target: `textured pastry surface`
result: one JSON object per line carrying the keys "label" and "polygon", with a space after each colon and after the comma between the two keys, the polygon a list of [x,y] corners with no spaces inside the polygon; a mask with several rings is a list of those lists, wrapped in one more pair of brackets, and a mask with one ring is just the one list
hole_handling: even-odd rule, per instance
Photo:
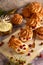
{"label": "textured pastry surface", "polygon": [[17,25],[22,23],[23,19],[23,17],[19,14],[14,14],[14,15],[11,19],[11,21],[12,23]]}
{"label": "textured pastry surface", "polygon": [[41,38],[43,41],[43,27],[40,27],[36,29],[36,33],[40,40]]}
{"label": "textured pastry surface", "polygon": [[31,27],[27,26],[25,26],[25,27],[21,29],[19,33],[19,37],[21,40],[21,41],[25,42],[29,40],[30,38],[31,40],[33,36],[33,32]]}
{"label": "textured pastry surface", "polygon": [[24,9],[23,7],[22,14],[23,16],[27,18],[28,17],[30,17],[30,12],[28,8],[29,7],[25,7]]}
{"label": "textured pastry surface", "polygon": [[26,18],[26,22],[27,20],[26,25],[32,27],[34,29],[41,25],[41,21],[39,21],[43,18],[42,17],[40,13],[36,14],[34,14],[30,17],[32,18]]}
{"label": "textured pastry surface", "polygon": [[26,43],[21,42],[21,40],[19,40],[19,39],[14,37],[13,35],[10,39],[8,45],[9,43],[9,47],[13,48],[17,53],[21,53],[22,54],[28,51],[28,45],[24,44]]}
{"label": "textured pastry surface", "polygon": [[26,7],[23,8],[22,13],[23,16],[26,20],[26,25],[32,27],[34,29],[38,27],[40,27],[41,23],[43,19],[43,6],[38,2],[33,2],[29,3]]}
{"label": "textured pastry surface", "polygon": [[42,6],[41,5],[39,2],[33,2],[29,4],[29,8],[32,13],[36,13],[40,12]]}

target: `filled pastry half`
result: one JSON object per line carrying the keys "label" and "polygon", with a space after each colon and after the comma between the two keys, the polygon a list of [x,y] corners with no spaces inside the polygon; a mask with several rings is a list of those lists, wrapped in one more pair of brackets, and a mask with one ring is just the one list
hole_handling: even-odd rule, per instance
{"label": "filled pastry half", "polygon": [[12,32],[12,24],[10,23],[4,22],[0,22],[0,35],[3,35],[8,34]]}
{"label": "filled pastry half", "polygon": [[23,22],[23,18],[22,15],[18,14],[14,14],[14,15],[11,19],[11,23],[17,25],[21,24]]}
{"label": "filled pastry half", "polygon": [[22,42],[25,42],[29,40],[30,38],[31,40],[33,36],[33,32],[31,27],[27,26],[25,26],[25,27],[21,29],[19,33],[19,37]]}
{"label": "filled pastry half", "polygon": [[9,41],[8,44],[10,48],[11,46],[12,50],[13,48],[15,52],[22,54],[26,53],[28,50],[28,45],[24,44],[26,43],[21,42],[21,40],[18,40],[20,39],[13,37],[15,36],[12,36]]}
{"label": "filled pastry half", "polygon": [[35,30],[35,31],[38,38],[43,40],[43,27],[40,27]]}

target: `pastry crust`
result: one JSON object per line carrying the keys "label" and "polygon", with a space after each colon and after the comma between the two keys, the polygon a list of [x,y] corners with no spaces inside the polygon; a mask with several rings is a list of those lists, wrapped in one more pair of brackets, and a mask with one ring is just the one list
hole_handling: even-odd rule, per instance
{"label": "pastry crust", "polygon": [[40,13],[39,15],[35,13],[35,14],[32,15],[31,18],[26,18],[26,22],[27,20],[26,25],[32,27],[34,29],[40,26],[41,22],[40,19],[41,21],[42,17]]}
{"label": "pastry crust", "polygon": [[[39,13],[40,13],[40,19],[43,20],[43,6],[42,8]],[[38,13],[38,15],[39,15],[39,14]]]}
{"label": "pastry crust", "polygon": [[39,13],[41,13],[43,16],[43,7],[42,7]]}
{"label": "pastry crust", "polygon": [[[22,11],[22,15],[26,18],[33,18],[31,17],[36,15],[36,17],[39,19],[37,20],[42,20],[43,18],[43,9],[42,5],[38,2],[33,2],[31,3],[25,7],[24,7]],[[35,15],[34,15],[34,14],[35,14]]]}
{"label": "pastry crust", "polygon": [[32,13],[36,13],[40,12],[40,11],[42,7],[40,3],[38,2],[33,2],[29,4],[29,8],[31,12]]}
{"label": "pastry crust", "polygon": [[29,26],[25,26],[27,27],[21,29],[19,33],[19,37],[22,42],[25,42],[29,40],[30,39],[32,39],[33,35],[32,27],[31,29]]}
{"label": "pastry crust", "polygon": [[28,7],[25,7],[24,9],[23,7],[22,14],[25,18],[30,17],[30,11]]}
{"label": "pastry crust", "polygon": [[14,24],[18,25],[22,23],[23,21],[23,17],[19,14],[14,14],[14,15],[11,19],[12,24]]}
{"label": "pastry crust", "polygon": [[13,48],[15,52],[16,51],[18,53],[22,54],[27,52],[28,50],[28,45],[26,45],[26,44],[21,42],[21,40],[18,40],[20,39],[13,37],[15,36],[12,36],[9,41],[8,44],[10,48],[11,46],[12,50]]}
{"label": "pastry crust", "polygon": [[43,35],[41,35],[37,34],[37,37],[42,40],[43,40]]}
{"label": "pastry crust", "polygon": [[43,27],[40,27],[35,30],[36,32],[36,36],[37,34],[38,38],[43,40]]}

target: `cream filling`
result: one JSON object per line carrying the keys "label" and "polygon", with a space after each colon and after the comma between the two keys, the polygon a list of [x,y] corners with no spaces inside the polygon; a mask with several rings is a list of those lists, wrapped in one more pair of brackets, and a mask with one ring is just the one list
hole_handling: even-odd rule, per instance
{"label": "cream filling", "polygon": [[0,22],[0,32],[4,32],[8,31],[12,29],[12,24],[11,23],[7,23],[6,21],[4,22]]}

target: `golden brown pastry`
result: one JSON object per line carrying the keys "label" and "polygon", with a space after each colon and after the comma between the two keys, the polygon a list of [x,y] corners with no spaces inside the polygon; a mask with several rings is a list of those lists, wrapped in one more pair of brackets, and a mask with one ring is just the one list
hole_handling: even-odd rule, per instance
{"label": "golden brown pastry", "polygon": [[19,37],[23,43],[24,42],[25,42],[29,40],[30,39],[32,39],[33,35],[33,33],[32,28],[31,28],[27,26],[26,27],[21,29],[19,33]]}
{"label": "golden brown pastry", "polygon": [[[43,6],[42,8],[39,13],[40,13],[41,19],[42,21],[43,19]],[[38,13],[38,15],[39,15],[39,14]]]}
{"label": "golden brown pastry", "polygon": [[23,7],[22,14],[25,18],[30,17],[30,12],[28,7],[25,7],[24,9]]}
{"label": "golden brown pastry", "polygon": [[42,7],[40,3],[38,2],[33,2],[28,5],[30,6],[28,6],[31,12],[32,13],[36,13],[40,12],[40,11]]}
{"label": "golden brown pastry", "polygon": [[43,20],[43,15],[40,13],[38,13],[36,14],[38,19],[39,19],[39,21]]}
{"label": "golden brown pastry", "polygon": [[43,7],[42,7],[39,13],[41,13],[43,16]]}
{"label": "golden brown pastry", "polygon": [[40,26],[41,21],[39,21],[43,18],[42,17],[40,13],[39,15],[35,13],[35,14],[32,15],[31,18],[28,18],[26,19],[27,21],[26,25],[32,27],[34,29]]}
{"label": "golden brown pastry", "polygon": [[24,43],[20,42],[22,41],[20,40],[19,39],[14,37],[15,36],[12,36],[9,41],[8,44],[10,48],[11,46],[12,50],[13,48],[15,52],[16,51],[18,53],[22,54],[27,52],[28,50],[28,45]]}
{"label": "golden brown pastry", "polygon": [[23,21],[23,17],[19,14],[14,14],[14,15],[11,19],[12,24],[14,24],[18,25],[22,23]]}
{"label": "golden brown pastry", "polygon": [[[37,21],[42,21],[43,20],[43,8],[42,5],[39,2],[32,2],[28,4],[26,7],[23,8],[23,10],[22,10],[22,14],[25,18],[30,18],[31,21],[33,17],[35,20],[36,21],[36,19],[37,19]],[[35,18],[37,18],[35,19]],[[35,23],[36,23],[36,22]]]}
{"label": "golden brown pastry", "polygon": [[43,40],[43,27],[40,27],[35,30],[36,34],[38,37],[38,38]]}

